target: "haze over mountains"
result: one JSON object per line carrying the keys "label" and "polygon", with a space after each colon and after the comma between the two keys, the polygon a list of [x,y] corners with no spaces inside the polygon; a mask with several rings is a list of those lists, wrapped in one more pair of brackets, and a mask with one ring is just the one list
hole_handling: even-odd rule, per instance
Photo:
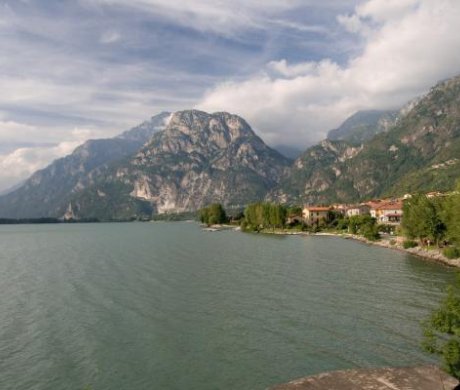
{"label": "haze over mountains", "polygon": [[70,205],[77,218],[121,219],[135,217],[148,217],[152,214],[195,210],[212,202],[220,202],[227,206],[239,207],[254,201],[267,199],[286,203],[324,203],[336,201],[351,202],[383,195],[400,195],[406,192],[451,189],[460,175],[460,76],[438,84],[423,98],[401,111],[368,111],[355,113],[339,128],[330,132],[327,139],[308,149],[293,162],[266,145],[242,118],[228,113],[207,113],[195,110],[161,114],[115,138],[89,141],[80,146],[70,155],[37,172],[18,189],[0,198],[0,217],[62,217]]}

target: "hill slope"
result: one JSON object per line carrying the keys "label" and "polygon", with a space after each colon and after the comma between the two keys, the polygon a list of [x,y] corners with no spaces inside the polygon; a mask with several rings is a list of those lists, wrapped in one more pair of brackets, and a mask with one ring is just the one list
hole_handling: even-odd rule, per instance
{"label": "hill slope", "polygon": [[385,132],[378,134],[362,145],[357,147],[348,142],[327,140],[309,149],[296,160],[289,174],[281,183],[279,188],[270,194],[270,198],[300,203],[305,202],[311,203],[339,201],[347,202],[385,195],[400,195],[406,192],[452,189],[456,179],[460,178],[460,76],[438,84],[413,106],[409,111],[399,118],[395,126]]}
{"label": "hill slope", "polygon": [[359,111],[351,116],[337,129],[329,131],[327,138],[331,140],[342,140],[358,145],[369,140],[378,134],[386,131],[396,124],[399,112],[397,111],[367,110],[365,111]]}

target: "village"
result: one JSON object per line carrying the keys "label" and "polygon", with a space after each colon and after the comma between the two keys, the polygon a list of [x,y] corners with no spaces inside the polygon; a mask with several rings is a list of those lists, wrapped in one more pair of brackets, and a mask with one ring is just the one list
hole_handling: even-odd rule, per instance
{"label": "village", "polygon": [[[395,198],[375,199],[357,204],[343,204],[339,203],[326,206],[315,206],[305,205],[302,210],[302,216],[288,215],[287,224],[298,223],[305,223],[311,225],[316,225],[329,219],[332,212],[338,213],[344,217],[362,216],[367,215],[375,219],[376,223],[382,225],[387,225],[400,226],[403,216],[403,205],[404,201],[411,198],[412,194],[407,194],[400,198]],[[424,195],[430,199],[438,197],[448,196],[448,193],[436,192],[429,192]]]}

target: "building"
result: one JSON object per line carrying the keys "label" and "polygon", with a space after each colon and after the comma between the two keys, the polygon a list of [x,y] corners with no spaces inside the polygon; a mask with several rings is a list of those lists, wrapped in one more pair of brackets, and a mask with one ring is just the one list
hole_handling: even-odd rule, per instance
{"label": "building", "polygon": [[370,213],[370,206],[366,204],[361,204],[359,205],[355,205],[347,207],[345,213],[346,216],[349,217],[360,215],[369,215]]}
{"label": "building", "polygon": [[318,223],[327,219],[330,211],[331,211],[331,207],[308,206],[304,206],[302,214],[303,218],[306,223],[313,224]]}
{"label": "building", "polygon": [[392,224],[397,225],[401,223],[403,212],[402,208],[404,203],[400,200],[391,200],[393,201],[381,202],[372,206],[371,207],[370,212],[372,217],[376,218],[377,223],[384,224]]}

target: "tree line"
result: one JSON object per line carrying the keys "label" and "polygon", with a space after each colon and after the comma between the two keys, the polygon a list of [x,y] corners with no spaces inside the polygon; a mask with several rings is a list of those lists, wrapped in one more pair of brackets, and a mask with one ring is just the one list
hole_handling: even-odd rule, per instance
{"label": "tree line", "polygon": [[430,198],[423,194],[415,195],[405,201],[403,207],[403,213],[402,228],[404,236],[410,239],[418,241],[421,245],[428,246],[444,247],[446,256],[451,257],[460,257],[460,185],[459,183],[457,192],[450,196]]}
{"label": "tree line", "polygon": [[222,205],[217,203],[214,203],[207,207],[200,209],[199,213],[199,217],[200,221],[208,226],[218,224],[223,224],[228,222],[228,218],[224,209]]}
{"label": "tree line", "polygon": [[[258,202],[247,205],[243,212],[238,217],[233,218],[233,222],[239,223],[244,231],[266,231],[278,229],[294,229],[311,232],[328,231],[341,232],[360,235],[369,240],[378,240],[381,233],[396,233],[405,236],[408,247],[417,245],[442,247],[446,256],[451,258],[460,257],[460,182],[457,192],[450,196],[430,198],[423,194],[415,195],[404,201],[402,223],[400,229],[394,226],[377,224],[377,220],[369,215],[360,215],[348,217],[339,212],[331,210],[324,219],[318,220],[313,223],[308,223],[303,219],[301,207],[295,206],[289,207],[281,204],[266,202]],[[200,221],[208,225],[227,223],[229,219],[222,205],[215,203],[200,210],[199,215]]]}

